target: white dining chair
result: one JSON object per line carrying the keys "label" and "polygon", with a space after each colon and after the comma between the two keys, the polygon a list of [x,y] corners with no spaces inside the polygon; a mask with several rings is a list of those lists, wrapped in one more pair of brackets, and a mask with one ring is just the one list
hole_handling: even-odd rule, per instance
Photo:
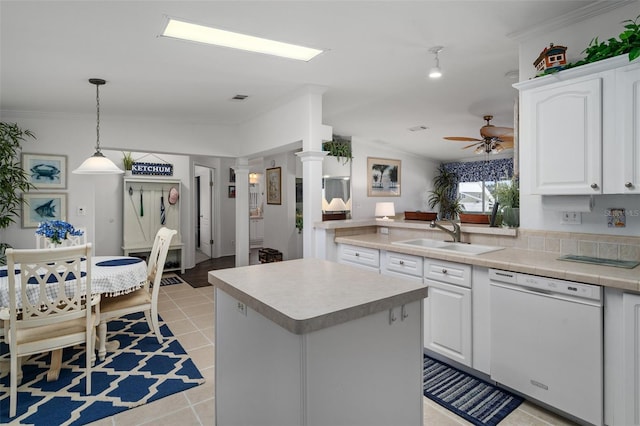
{"label": "white dining chair", "polygon": [[[163,271],[171,240],[177,231],[162,227],[157,231],[151,253],[148,259],[147,270],[148,276],[143,287],[131,293],[110,297],[103,297],[101,302],[100,323],[98,330],[98,338],[105,343],[108,320],[137,312],[144,312],[149,328],[155,333],[158,343],[162,343],[163,337],[159,328],[157,307],[159,290],[161,282]],[[99,359],[104,359],[105,353],[98,353]]]}
{"label": "white dining chair", "polygon": [[[60,349],[85,343],[85,371],[86,393],[91,394],[91,366],[94,355],[95,328],[99,317],[99,295],[91,296],[91,243],[77,246],[52,249],[6,249],[8,271],[19,270],[19,274],[8,273],[10,304],[6,335],[10,356],[10,417],[16,416],[19,358],[33,354],[54,351],[61,355]],[[52,366],[60,361],[52,356]]]}
{"label": "white dining chair", "polygon": [[[67,247],[85,244],[87,243],[87,235],[86,228],[82,227],[78,227],[77,230],[83,231],[82,235],[76,236],[70,235],[56,248],[63,247]],[[36,249],[43,249],[50,248],[50,241],[48,237],[39,234],[35,234],[36,240]]]}

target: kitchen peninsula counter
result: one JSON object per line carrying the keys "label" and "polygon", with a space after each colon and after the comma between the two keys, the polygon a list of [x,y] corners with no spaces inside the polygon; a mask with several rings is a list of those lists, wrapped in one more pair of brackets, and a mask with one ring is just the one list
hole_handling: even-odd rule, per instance
{"label": "kitchen peninsula counter", "polygon": [[209,282],[215,286],[216,418],[217,425],[240,424],[281,425],[286,424],[338,424],[361,425],[384,424],[422,424],[422,418],[423,298],[427,296],[426,285],[318,259],[299,259],[209,272]]}

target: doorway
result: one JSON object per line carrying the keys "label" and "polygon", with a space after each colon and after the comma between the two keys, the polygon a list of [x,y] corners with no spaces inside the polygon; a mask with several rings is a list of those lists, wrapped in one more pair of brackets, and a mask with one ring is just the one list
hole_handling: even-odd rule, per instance
{"label": "doorway", "polygon": [[203,166],[194,165],[195,213],[195,230],[196,234],[194,239],[195,243],[195,264],[213,257],[214,245],[214,200],[215,200],[214,193],[215,187],[214,183],[215,169]]}

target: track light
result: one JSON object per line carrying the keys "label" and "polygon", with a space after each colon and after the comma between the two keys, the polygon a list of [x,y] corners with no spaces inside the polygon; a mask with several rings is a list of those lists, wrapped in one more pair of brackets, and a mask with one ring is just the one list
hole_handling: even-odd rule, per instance
{"label": "track light", "polygon": [[439,52],[443,50],[443,46],[435,46],[431,48],[430,47],[429,52],[434,54],[435,56],[435,66],[431,68],[428,75],[430,79],[440,78],[442,75],[442,71],[439,64],[439,55],[438,57]]}

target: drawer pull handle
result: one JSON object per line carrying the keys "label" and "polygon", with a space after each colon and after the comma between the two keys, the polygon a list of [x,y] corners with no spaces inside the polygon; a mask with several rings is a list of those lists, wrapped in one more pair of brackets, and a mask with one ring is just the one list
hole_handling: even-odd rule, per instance
{"label": "drawer pull handle", "polygon": [[359,257],[359,253],[357,251],[355,254],[356,257]]}
{"label": "drawer pull handle", "polygon": [[407,310],[406,309],[406,305],[402,305],[401,308],[401,321],[404,321],[408,316]]}
{"label": "drawer pull handle", "polygon": [[399,263],[400,265],[404,265],[404,261],[402,260],[400,260]]}
{"label": "drawer pull handle", "polygon": [[626,182],[625,185],[626,188],[632,188],[633,186],[634,185],[630,182]]}
{"label": "drawer pull handle", "polygon": [[389,312],[389,323],[390,325],[397,320],[395,313],[393,309],[390,309]]}
{"label": "drawer pull handle", "polygon": [[448,271],[446,271],[448,270],[443,268],[442,270],[442,274],[447,274]]}

